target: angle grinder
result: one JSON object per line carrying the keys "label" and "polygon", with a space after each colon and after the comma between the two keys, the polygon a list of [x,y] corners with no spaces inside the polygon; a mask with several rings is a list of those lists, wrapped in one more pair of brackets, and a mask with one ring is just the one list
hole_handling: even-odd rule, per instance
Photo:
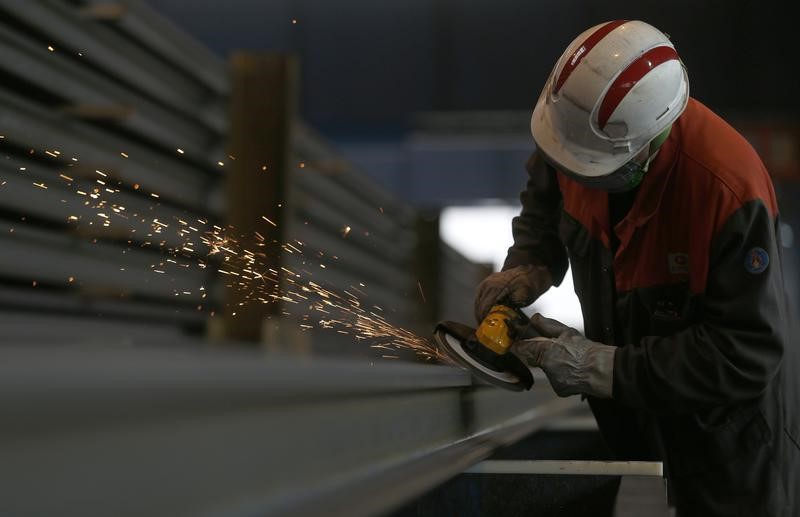
{"label": "angle grinder", "polygon": [[434,331],[434,339],[440,348],[452,359],[477,377],[494,385],[513,391],[529,390],[534,382],[530,369],[515,355],[509,351],[513,342],[538,336],[527,317],[520,310],[504,305],[495,305],[476,329],[451,321],[443,321],[438,323]]}

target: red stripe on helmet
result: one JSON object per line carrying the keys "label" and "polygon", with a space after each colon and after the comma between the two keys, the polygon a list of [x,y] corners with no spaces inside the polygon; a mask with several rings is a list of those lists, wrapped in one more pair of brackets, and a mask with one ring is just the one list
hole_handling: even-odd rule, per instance
{"label": "red stripe on helmet", "polygon": [[605,127],[610,117],[629,91],[648,73],[653,69],[665,62],[679,59],[676,51],[670,46],[659,46],[651,49],[646,52],[627,66],[617,77],[609,88],[604,97],[598,112],[598,124],[601,129]]}
{"label": "red stripe on helmet", "polygon": [[587,54],[608,34],[621,25],[627,22],[627,20],[615,20],[607,23],[595,30],[575,51],[567,62],[563,67],[557,79],[553,93],[557,93],[562,87],[567,79]]}

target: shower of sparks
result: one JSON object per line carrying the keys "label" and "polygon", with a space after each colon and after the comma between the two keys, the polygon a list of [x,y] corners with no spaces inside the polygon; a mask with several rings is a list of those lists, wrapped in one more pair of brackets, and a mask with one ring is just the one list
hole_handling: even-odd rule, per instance
{"label": "shower of sparks", "polygon": [[[130,232],[130,242],[143,231],[134,227],[134,222],[147,224],[150,231],[140,238],[141,246],[155,248],[162,252],[162,259],[150,266],[151,273],[168,276],[177,268],[215,271],[226,279],[226,288],[242,292],[242,301],[236,306],[281,303],[282,315],[297,317],[299,330],[327,329],[381,352],[384,358],[397,360],[399,351],[409,351],[426,360],[448,361],[432,341],[390,322],[383,308],[370,302],[367,286],[362,282],[347,286],[333,286],[320,279],[316,279],[312,270],[323,271],[338,260],[337,256],[306,247],[305,243],[295,239],[281,243],[271,242],[260,233],[242,235],[232,226],[218,226],[204,219],[156,217],[157,212],[146,214],[129,212],[125,206],[115,202],[114,195],[121,192],[122,182],[114,179],[110,173],[95,169],[94,186],[82,185],[83,190],[76,187],[74,177],[58,172],[61,184],[73,189],[81,204],[92,209],[97,219],[91,220],[85,215],[65,214],[66,222],[72,226],[97,224],[106,227],[114,226]],[[191,296],[195,293],[206,299],[206,288],[201,286],[195,290],[174,290],[174,296]],[[178,234],[178,244],[167,245],[167,234]],[[352,231],[350,225],[339,230],[344,238]],[[301,264],[289,268],[290,261],[280,260],[281,256],[292,257],[291,264]],[[261,218],[273,227],[279,226],[266,216]],[[56,160],[61,153],[51,150],[48,154]],[[47,190],[46,184],[33,182],[36,187]],[[145,195],[157,199],[160,195],[152,192]],[[75,283],[75,276],[68,276],[68,283]],[[131,184],[133,190],[140,190],[140,184]],[[417,283],[424,301],[422,285]],[[237,315],[232,306],[229,314]],[[197,305],[197,310],[202,310],[204,305]],[[216,311],[209,309],[212,318]]]}
{"label": "shower of sparks", "polygon": [[[315,327],[332,330],[340,334],[347,335],[360,342],[366,341],[371,347],[394,351],[409,350],[426,359],[443,359],[435,345],[430,341],[391,323],[381,314],[382,308],[364,301],[368,296],[363,289],[353,286],[339,290],[314,280],[312,273],[306,268],[294,270],[284,266],[273,267],[274,256],[268,252],[264,237],[257,233],[252,250],[242,245],[238,239],[232,235],[233,229],[216,226],[198,237],[208,251],[208,257],[218,256],[222,264],[218,269],[219,273],[229,278],[228,288],[243,292],[244,303],[269,304],[282,301],[288,308],[284,314],[300,316],[302,330],[308,330]],[[276,247],[280,253],[292,254],[302,256],[302,266],[309,266],[315,261],[306,254],[304,242],[293,240]],[[358,285],[364,289],[363,282]]]}

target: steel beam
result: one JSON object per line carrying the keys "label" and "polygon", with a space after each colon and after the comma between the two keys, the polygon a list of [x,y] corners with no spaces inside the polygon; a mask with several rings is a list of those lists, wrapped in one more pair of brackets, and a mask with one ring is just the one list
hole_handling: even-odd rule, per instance
{"label": "steel beam", "polygon": [[0,347],[0,458],[0,513],[12,515],[227,515],[372,515],[390,510],[481,460],[499,446],[520,439],[559,414],[569,413],[581,403],[577,398],[559,399],[541,382],[533,392],[517,393],[471,386],[469,375],[458,369],[426,365],[289,359],[227,349],[206,352],[127,348],[106,349],[95,347]]}
{"label": "steel beam", "polygon": [[[140,144],[114,136],[97,128],[46,109],[13,93],[0,89],[0,133],[5,136],[4,141],[25,149],[29,148],[59,150],[63,152],[64,158],[77,157],[80,163],[99,169],[109,171],[129,185],[140,184],[145,191],[155,193],[165,200],[198,210],[206,208],[210,186],[218,180],[212,172],[199,169],[181,161],[178,157],[157,152]],[[130,159],[122,159],[120,152],[128,154]]]}
{"label": "steel beam", "polygon": [[134,85],[155,100],[166,106],[170,106],[186,114],[197,114],[207,124],[221,132],[225,126],[225,116],[222,108],[211,103],[212,108],[207,108],[210,95],[209,91],[186,74],[138,46],[127,37],[119,34],[115,30],[82,15],[79,9],[59,0],[47,0],[20,2],[16,0],[0,0],[0,11],[4,11],[9,17],[18,19],[31,26],[36,27],[52,38],[53,42],[43,42],[44,46],[50,44],[58,50],[72,53],[76,55],[80,52],[85,60],[128,84]]}
{"label": "steel beam", "polygon": [[55,97],[63,99],[67,109],[73,111],[82,106],[115,106],[128,111],[127,116],[119,121],[120,126],[129,129],[159,146],[168,148],[172,151],[180,147],[196,159],[212,163],[211,158],[219,159],[219,155],[211,156],[208,152],[209,141],[222,135],[204,125],[201,121],[158,104],[139,93],[129,85],[121,84],[62,53],[51,52],[4,22],[0,31],[0,66],[9,74],[19,77]]}
{"label": "steel beam", "polygon": [[[146,241],[164,243],[164,247],[180,250],[188,239],[179,235],[178,230],[185,228],[179,221],[188,221],[188,225],[199,230],[190,234],[198,254],[185,253],[190,256],[205,256],[208,250],[200,244],[199,236],[212,227],[200,223],[201,215],[160,203],[152,197],[123,189],[110,195],[96,180],[105,178],[85,170],[81,171],[70,168],[53,168],[34,161],[20,158],[14,160],[14,168],[8,161],[0,162],[0,181],[5,182],[0,189],[3,195],[2,209],[64,226],[65,231],[83,236],[131,241],[138,247]],[[100,198],[108,202],[104,209],[93,208],[89,196],[95,187],[100,189]],[[161,233],[154,233],[154,219],[166,225]],[[109,217],[110,226],[103,226],[105,219],[97,214],[103,213]],[[118,213],[113,211],[111,205],[125,207]],[[113,180],[106,183],[114,186]]]}
{"label": "steel beam", "polygon": [[110,22],[120,30],[150,48],[157,54],[175,64],[220,96],[226,96],[231,89],[227,76],[227,68],[224,61],[142,2],[137,0],[128,0],[114,4],[104,0],[87,0],[85,14],[91,14],[93,9],[98,15],[106,14],[104,19]]}
{"label": "steel beam", "polygon": [[[177,304],[183,303],[191,307],[203,302],[201,287],[208,288],[209,274],[196,266],[185,268],[166,262],[166,257],[159,253],[121,247],[72,237],[68,235],[40,229],[28,225],[0,221],[0,269],[3,278],[27,283],[66,288],[79,288],[87,293],[94,292],[117,296],[141,296],[164,300],[172,300]],[[156,269],[165,273],[156,273]]]}

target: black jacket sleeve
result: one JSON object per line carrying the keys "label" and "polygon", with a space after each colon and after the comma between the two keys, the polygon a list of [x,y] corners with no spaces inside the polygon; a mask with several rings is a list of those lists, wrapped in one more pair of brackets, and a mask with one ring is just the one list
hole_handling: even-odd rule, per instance
{"label": "black jacket sleeve", "polygon": [[559,236],[558,227],[560,219],[562,200],[555,169],[546,164],[538,153],[534,152],[525,166],[529,177],[526,188],[520,195],[522,206],[521,214],[512,220],[512,229],[514,242],[508,251],[503,270],[525,264],[547,265],[554,284],[559,286],[567,270],[568,261],[565,247]]}
{"label": "black jacket sleeve", "polygon": [[[778,223],[761,200],[754,200],[744,204],[726,221],[712,242],[706,290],[702,298],[699,322],[675,334],[664,337],[647,336],[639,343],[618,349],[615,356],[614,375],[614,398],[623,404],[664,414],[674,414],[700,411],[756,398],[763,393],[780,366],[784,351],[785,323],[790,317],[785,304],[778,234]],[[759,266],[766,258],[769,262],[763,272]]]}

